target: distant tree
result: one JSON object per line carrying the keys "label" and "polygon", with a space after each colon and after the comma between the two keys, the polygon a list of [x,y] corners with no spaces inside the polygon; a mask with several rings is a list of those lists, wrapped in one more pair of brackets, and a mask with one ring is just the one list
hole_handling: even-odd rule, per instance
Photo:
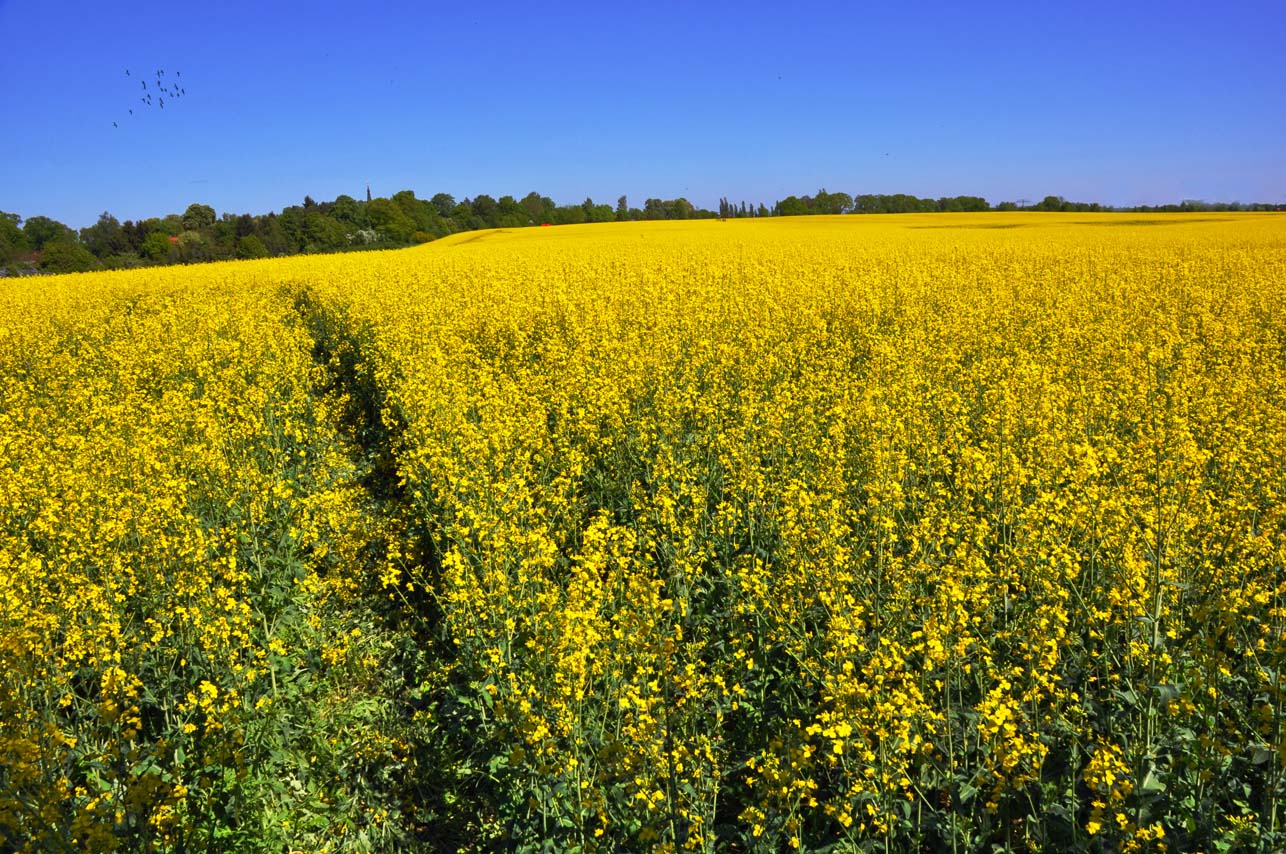
{"label": "distant tree", "polygon": [[471,230],[485,228],[485,223],[474,215],[471,199],[466,198],[457,203],[451,214],[450,219],[458,230]]}
{"label": "distant tree", "polygon": [[364,205],[349,195],[340,195],[333,202],[329,215],[338,222],[351,227],[360,227],[365,224]]}
{"label": "distant tree", "polygon": [[81,243],[95,256],[101,259],[120,254],[129,250],[129,241],[117,219],[105,211],[99,217],[95,225],[81,230],[80,237]]}
{"label": "distant tree", "polygon": [[542,196],[534,191],[525,196],[520,203],[531,215],[533,224],[538,225],[553,221],[553,214],[556,206],[549,197]]}
{"label": "distant tree", "polygon": [[275,213],[269,213],[260,220],[257,232],[268,249],[270,255],[282,255],[291,254],[298,251],[297,246],[287,233],[282,224],[281,217]]}
{"label": "distant tree", "polygon": [[664,207],[667,213],[667,218],[672,219],[690,219],[695,217],[695,208],[684,196],[664,203]]}
{"label": "distant tree", "polygon": [[141,246],[140,253],[143,257],[155,262],[163,263],[170,260],[172,256],[177,258],[177,251],[170,239],[171,236],[162,231],[158,230],[148,234]]}
{"label": "distant tree", "polygon": [[413,231],[426,231],[432,228],[434,224],[440,217],[435,207],[430,201],[417,199],[413,191],[409,190],[403,190],[393,195],[392,200],[413,225]]}
{"label": "distant tree", "polygon": [[99,267],[99,261],[84,247],[69,240],[60,239],[47,242],[41,250],[38,268],[46,272],[58,273],[85,272]]}
{"label": "distant tree", "polygon": [[801,199],[793,195],[791,195],[777,203],[776,210],[776,215],[783,216],[795,216],[809,214],[809,209],[806,203]]}
{"label": "distant tree", "polygon": [[416,229],[415,224],[402,210],[398,205],[386,198],[376,198],[367,204],[367,215],[372,226],[384,239],[398,243],[409,243]]}
{"label": "distant tree", "polygon": [[39,251],[43,248],[45,244],[57,240],[69,243],[76,243],[76,235],[72,230],[62,223],[43,216],[35,216],[27,219],[23,224],[23,232],[25,240],[29,248]]}
{"label": "distant tree", "polygon": [[178,238],[176,245],[179,263],[196,263],[210,261],[215,257],[214,245],[208,233],[196,230],[185,230]]}
{"label": "distant tree", "polygon": [[154,221],[164,230],[166,234],[173,236],[179,236],[184,230],[184,226],[180,214],[169,214],[164,217]]}
{"label": "distant tree", "polygon": [[138,253],[148,232],[141,222],[126,220],[122,225],[122,231],[126,239],[129,252]]}
{"label": "distant tree", "polygon": [[872,194],[858,194],[853,196],[853,213],[868,214],[880,213],[882,205],[879,196]]}
{"label": "distant tree", "polygon": [[248,214],[243,214],[236,217],[234,231],[234,235],[238,238],[256,233],[258,229],[258,224],[255,217]]}
{"label": "distant tree", "polygon": [[618,221],[625,221],[629,219],[629,209],[626,195],[623,195],[618,198],[615,213],[615,219]]}
{"label": "distant tree", "polygon": [[819,190],[813,200],[812,211],[821,214],[834,215],[846,213],[852,208],[853,202],[850,195],[842,192],[830,193],[823,188]]}
{"label": "distant tree", "polygon": [[511,195],[504,195],[497,201],[499,212],[499,227],[511,228],[522,227],[533,224],[529,212]]}
{"label": "distant tree", "polygon": [[480,194],[472,200],[472,214],[484,223],[484,227],[499,227],[499,205],[494,198],[486,194]]}
{"label": "distant tree", "polygon": [[215,211],[211,206],[200,204],[192,204],[187,208],[182,216],[182,228],[186,231],[198,231],[212,227],[216,219]]}
{"label": "distant tree", "polygon": [[225,211],[215,223],[209,234],[211,241],[211,254],[215,259],[224,260],[235,257],[237,239],[236,234],[237,215]]}
{"label": "distant tree", "polygon": [[961,195],[953,198],[952,201],[961,212],[982,212],[990,210],[990,205],[984,197],[974,196]]}
{"label": "distant tree", "polygon": [[586,213],[584,207],[580,205],[558,206],[554,211],[552,218],[552,223],[560,225],[575,224],[583,223],[587,221]]}
{"label": "distant tree", "polygon": [[595,204],[591,198],[587,197],[581,206],[585,214],[585,222],[608,222],[615,220],[615,211],[610,205],[602,204]]}
{"label": "distant tree", "polygon": [[277,250],[277,254],[294,254],[303,251],[306,242],[304,234],[304,228],[305,212],[302,206],[290,206],[283,209],[276,218],[277,223],[286,240],[287,244],[285,248]]}
{"label": "distant tree", "polygon": [[262,239],[253,234],[243,236],[238,239],[236,256],[242,259],[251,259],[267,257],[269,253],[267,248]]}
{"label": "distant tree", "polygon": [[21,217],[17,214],[0,211],[0,264],[14,260],[26,247],[23,231],[20,227]]}
{"label": "distant tree", "polygon": [[441,217],[450,217],[456,205],[456,201],[450,194],[444,193],[437,193],[430,199],[430,203]]}
{"label": "distant tree", "polygon": [[346,245],[347,241],[343,224],[328,216],[323,215],[315,208],[305,215],[303,229],[306,252],[327,251],[338,249]]}

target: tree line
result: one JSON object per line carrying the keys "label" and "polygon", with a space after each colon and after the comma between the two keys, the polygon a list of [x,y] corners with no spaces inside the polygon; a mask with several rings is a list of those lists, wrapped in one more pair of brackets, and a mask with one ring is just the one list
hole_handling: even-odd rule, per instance
{"label": "tree line", "polygon": [[[991,206],[984,197],[965,195],[935,198],[901,194],[864,194],[830,193],[823,189],[812,196],[791,196],[777,202],[771,210],[760,215],[788,216],[815,214],[878,214],[1007,211],[1098,212],[1137,212],[1142,213],[1171,212],[1256,211],[1280,210],[1282,206],[1269,203],[1217,203],[1189,200],[1176,204],[1153,206],[1112,207],[1095,202],[1070,201],[1061,196],[1050,195],[1035,204],[1027,200],[1003,201]],[[738,214],[732,206],[730,215],[744,216],[744,206]]]}
{"label": "tree line", "polygon": [[362,201],[346,194],[324,203],[305,196],[304,203],[261,215],[223,213],[220,217],[210,205],[193,203],[181,214],[122,222],[105,211],[94,225],[77,231],[49,217],[0,212],[0,276],[42,272],[56,273],[364,249],[401,247],[430,241],[461,231],[595,222],[776,216],[1033,210],[1038,211],[1131,211],[1140,212],[1273,210],[1275,205],[1185,201],[1177,205],[1114,208],[1049,196],[1034,205],[1025,200],[1001,202],[993,206],[980,196],[925,198],[904,194],[850,194],[819,189],[815,194],[783,198],[770,206],[721,198],[716,212],[698,207],[685,198],[645,200],[643,207],[631,207],[624,195],[613,205],[596,203],[590,198],[577,205],[559,205],[534,191],[523,197],[480,195],[458,201],[446,192],[421,200],[410,190]]}
{"label": "tree line", "polygon": [[497,198],[484,194],[458,201],[446,192],[421,200],[409,189],[392,195],[362,201],[344,194],[329,202],[317,202],[306,196],[302,204],[261,215],[223,213],[220,217],[210,205],[192,204],[181,214],[122,222],[105,211],[94,225],[78,231],[45,216],[23,217],[0,211],[0,275],[45,272],[53,273],[233,259],[245,259],[360,249],[395,248],[431,241],[454,233],[470,230],[633,220],[713,218],[716,213],[696,207],[686,199],[647,199],[642,208],[630,207],[624,195],[614,205],[599,204],[588,198],[579,205],[556,205],[551,198],[532,192],[520,200],[508,195]]}

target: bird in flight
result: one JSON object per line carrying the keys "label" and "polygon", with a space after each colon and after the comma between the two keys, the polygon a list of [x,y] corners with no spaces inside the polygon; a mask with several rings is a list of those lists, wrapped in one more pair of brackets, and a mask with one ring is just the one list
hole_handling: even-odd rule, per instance
{"label": "bird in flight", "polygon": [[[173,80],[170,86],[164,81],[165,69],[157,68],[153,87],[149,87],[146,80],[137,78],[144,93],[140,98],[140,102],[148,107],[155,106],[163,110],[165,106],[165,100],[167,96],[172,102],[186,95],[186,89],[178,85],[178,80]],[[133,77],[132,71],[128,67],[124,70],[127,77]],[[171,71],[172,78],[181,77],[181,72]],[[127,111],[129,116],[135,116],[135,110],[131,108]],[[119,127],[119,122],[113,122],[113,127]],[[154,101],[153,91],[157,93]]]}

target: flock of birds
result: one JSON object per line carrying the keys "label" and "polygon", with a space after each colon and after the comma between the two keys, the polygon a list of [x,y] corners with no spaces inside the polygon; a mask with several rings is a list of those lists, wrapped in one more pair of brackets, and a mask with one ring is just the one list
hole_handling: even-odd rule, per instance
{"label": "flock of birds", "polygon": [[[158,69],[155,74],[155,82],[150,89],[145,79],[134,78],[129,69],[125,69],[125,76],[138,79],[141,85],[143,94],[139,99],[147,108],[156,107],[163,110],[168,97],[172,102],[185,96],[186,92],[181,79],[181,72],[176,71],[170,81],[165,80],[165,73],[164,69]],[[128,108],[129,115],[133,116],[135,112],[134,108]],[[118,122],[113,121],[113,128],[119,128]]]}

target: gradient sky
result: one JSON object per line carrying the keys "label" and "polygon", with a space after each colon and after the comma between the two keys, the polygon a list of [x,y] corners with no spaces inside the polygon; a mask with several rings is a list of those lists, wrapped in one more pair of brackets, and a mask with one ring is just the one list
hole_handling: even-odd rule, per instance
{"label": "gradient sky", "polygon": [[[78,2],[0,0],[0,210],[52,217],[83,228],[106,209],[122,220],[178,212],[197,201],[223,212],[261,213],[312,198],[414,190],[418,196],[543,193],[560,203],[681,196],[709,208],[722,196],[755,203],[818,190],[984,196],[992,202],[1055,195],[1114,204],[1162,203],[1193,199],[1286,202],[1286,3],[1276,2],[1147,2],[1073,3],[851,2],[409,3]],[[140,77],[153,81],[157,69],[180,73],[187,95],[161,109],[141,104]]]}

